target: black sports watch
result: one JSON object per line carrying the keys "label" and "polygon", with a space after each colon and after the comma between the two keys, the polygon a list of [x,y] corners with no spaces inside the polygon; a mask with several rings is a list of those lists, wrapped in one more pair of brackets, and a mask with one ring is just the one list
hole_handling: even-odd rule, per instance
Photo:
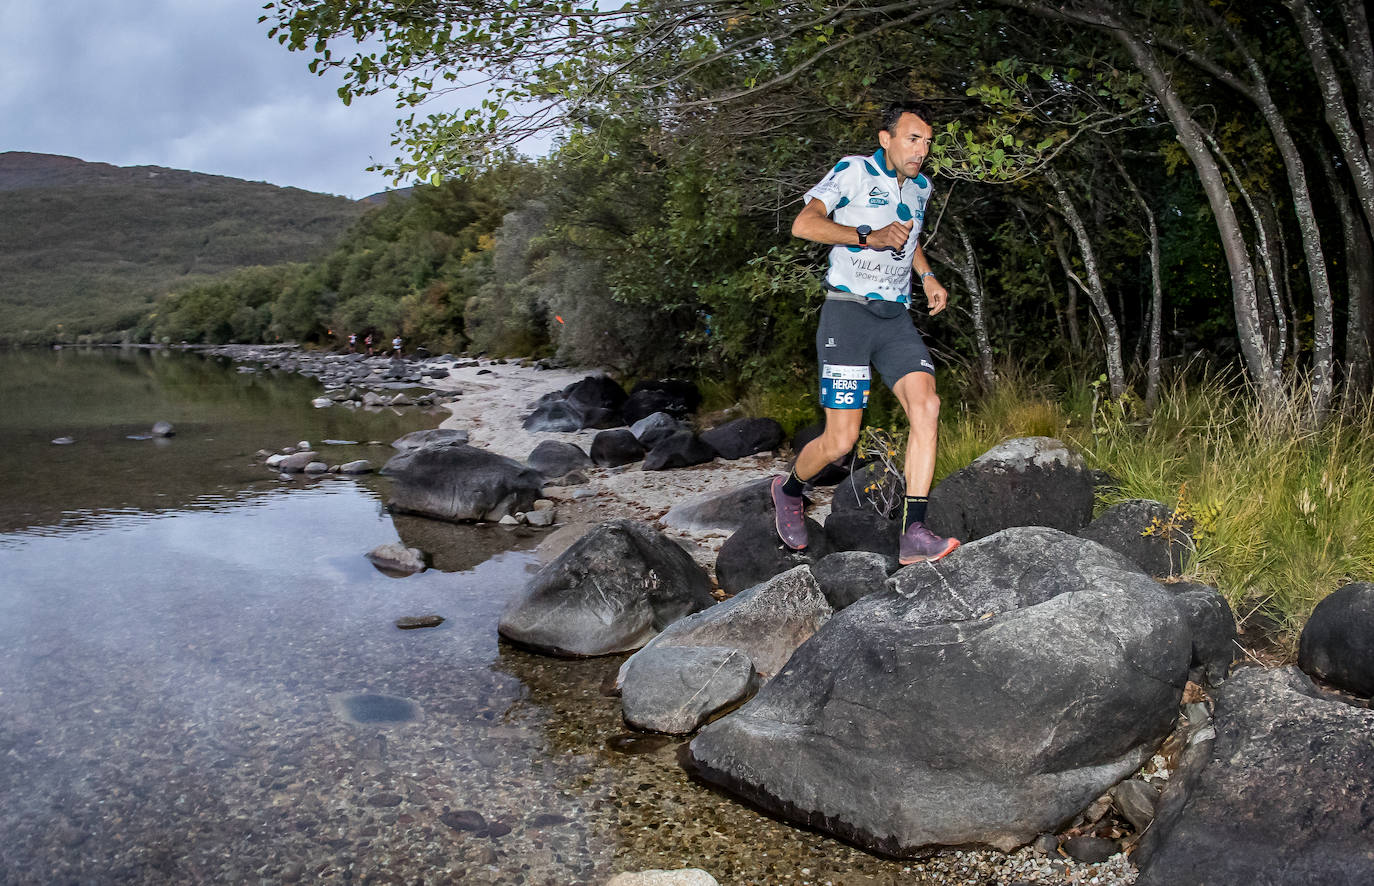
{"label": "black sports watch", "polygon": [[872,232],[872,227],[868,225],[859,225],[856,229],[860,246],[867,246],[867,238]]}

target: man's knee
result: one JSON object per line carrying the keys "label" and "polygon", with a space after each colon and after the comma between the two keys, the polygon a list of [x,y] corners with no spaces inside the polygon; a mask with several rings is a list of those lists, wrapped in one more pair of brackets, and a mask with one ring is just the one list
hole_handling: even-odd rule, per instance
{"label": "man's knee", "polygon": [[859,436],[859,430],[842,427],[827,426],[824,432],[817,440],[822,448],[826,461],[834,461],[849,453],[857,443]]}

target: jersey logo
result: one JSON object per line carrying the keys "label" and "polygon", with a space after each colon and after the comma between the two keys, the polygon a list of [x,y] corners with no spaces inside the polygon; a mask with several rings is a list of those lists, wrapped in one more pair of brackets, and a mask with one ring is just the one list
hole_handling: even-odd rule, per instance
{"label": "jersey logo", "polygon": [[830,348],[837,347],[834,337],[829,337],[825,345],[826,348]]}
{"label": "jersey logo", "polygon": [[880,206],[889,204],[889,192],[880,187],[876,186],[869,191],[869,206]]}
{"label": "jersey logo", "polygon": [[888,191],[876,186],[869,191],[869,196],[878,196],[885,197],[889,196]]}

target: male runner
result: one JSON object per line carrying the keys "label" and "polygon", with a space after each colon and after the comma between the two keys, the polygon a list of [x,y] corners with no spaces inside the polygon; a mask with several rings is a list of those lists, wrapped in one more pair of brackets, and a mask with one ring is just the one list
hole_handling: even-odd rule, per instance
{"label": "male runner", "polygon": [[869,393],[872,363],[895,393],[908,416],[910,429],[904,467],[906,490],[898,561],[903,565],[942,559],[961,543],[938,535],[924,525],[935,460],[939,406],[930,354],[907,312],[915,272],[933,316],[945,308],[949,294],[935,276],[917,240],[933,186],[919,171],[932,142],[931,113],[922,102],[899,102],[885,109],[875,155],[845,157],[803,198],[806,203],[792,225],[792,235],[832,246],[817,339],[825,431],[801,450],[789,475],[774,478],[772,489],[778,535],[788,547],[799,551],[808,545],[802,495],[805,482],[856,446]]}

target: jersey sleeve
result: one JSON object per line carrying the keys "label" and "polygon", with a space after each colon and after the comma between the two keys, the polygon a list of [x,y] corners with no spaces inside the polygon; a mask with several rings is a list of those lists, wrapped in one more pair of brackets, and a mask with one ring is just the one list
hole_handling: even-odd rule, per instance
{"label": "jersey sleeve", "polygon": [[820,200],[826,208],[829,214],[849,203],[854,184],[859,171],[858,167],[847,158],[839,162],[820,182],[805,193],[802,201],[807,204],[812,200]]}

